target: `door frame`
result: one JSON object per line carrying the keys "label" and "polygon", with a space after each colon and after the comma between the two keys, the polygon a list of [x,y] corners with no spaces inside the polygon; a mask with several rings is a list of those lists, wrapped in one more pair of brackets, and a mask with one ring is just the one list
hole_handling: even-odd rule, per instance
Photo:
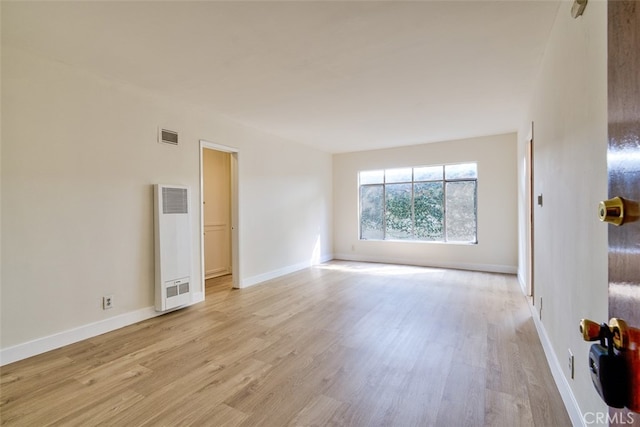
{"label": "door frame", "polygon": [[203,150],[208,149],[229,153],[231,158],[230,176],[231,186],[231,248],[232,280],[234,288],[239,288],[241,282],[239,264],[239,231],[238,227],[240,214],[239,209],[239,152],[238,148],[218,144],[204,140],[200,140],[200,242],[201,276],[204,290],[205,277],[204,228],[204,209],[203,205],[204,195],[204,179]]}
{"label": "door frame", "polygon": [[526,175],[527,205],[528,210],[527,215],[527,247],[528,251],[527,264],[527,295],[531,297],[533,306],[535,305],[534,290],[535,261],[534,246],[534,215],[535,211],[534,190],[534,124],[532,121],[528,137],[527,136],[525,159],[526,157]]}

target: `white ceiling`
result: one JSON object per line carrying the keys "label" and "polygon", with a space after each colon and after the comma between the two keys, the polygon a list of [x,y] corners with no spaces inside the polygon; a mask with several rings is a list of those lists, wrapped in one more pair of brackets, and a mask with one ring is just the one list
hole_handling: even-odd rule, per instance
{"label": "white ceiling", "polygon": [[407,145],[516,131],[520,123],[559,3],[555,1],[448,1],[410,2],[347,1],[337,2],[212,2],[2,2],[2,44],[25,49],[86,70],[209,109],[243,124],[330,152],[343,152]]}

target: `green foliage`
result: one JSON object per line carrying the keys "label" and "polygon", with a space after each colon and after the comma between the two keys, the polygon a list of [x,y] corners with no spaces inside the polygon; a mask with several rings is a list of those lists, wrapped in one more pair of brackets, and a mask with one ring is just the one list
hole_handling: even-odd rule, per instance
{"label": "green foliage", "polygon": [[[440,241],[444,241],[445,214],[444,181],[428,182],[409,183],[365,185],[360,187],[360,219],[361,239],[386,239]],[[475,182],[466,181],[462,182],[447,183],[447,213],[446,217],[447,231],[447,240],[458,241],[475,241],[476,226],[475,201]]]}
{"label": "green foliage", "polygon": [[434,241],[443,240],[444,236],[443,227],[444,210],[443,195],[443,187],[442,182],[431,182],[415,184],[414,194],[415,216],[415,239]]}
{"label": "green foliage", "polygon": [[386,219],[386,234],[387,238],[396,239],[402,239],[411,238],[413,231],[411,192],[411,184],[388,184],[386,187],[386,209],[385,213]]}

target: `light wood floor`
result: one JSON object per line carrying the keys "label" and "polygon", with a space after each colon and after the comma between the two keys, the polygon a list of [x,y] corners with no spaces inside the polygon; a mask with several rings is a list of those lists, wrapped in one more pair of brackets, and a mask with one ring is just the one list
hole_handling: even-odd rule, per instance
{"label": "light wood floor", "polygon": [[547,365],[526,303],[514,276],[376,264],[332,262],[244,290],[231,290],[228,277],[207,281],[206,302],[0,368],[1,388],[0,406],[2,425],[38,426],[55,425],[171,426],[175,425],[240,426],[571,426]]}

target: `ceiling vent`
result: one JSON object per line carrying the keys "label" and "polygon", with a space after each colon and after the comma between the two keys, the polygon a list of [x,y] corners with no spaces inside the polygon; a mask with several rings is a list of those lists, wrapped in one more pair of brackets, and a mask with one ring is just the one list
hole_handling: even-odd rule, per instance
{"label": "ceiling vent", "polygon": [[157,142],[164,143],[174,145],[178,145],[178,134],[177,132],[165,129],[160,129],[159,136],[159,141]]}

